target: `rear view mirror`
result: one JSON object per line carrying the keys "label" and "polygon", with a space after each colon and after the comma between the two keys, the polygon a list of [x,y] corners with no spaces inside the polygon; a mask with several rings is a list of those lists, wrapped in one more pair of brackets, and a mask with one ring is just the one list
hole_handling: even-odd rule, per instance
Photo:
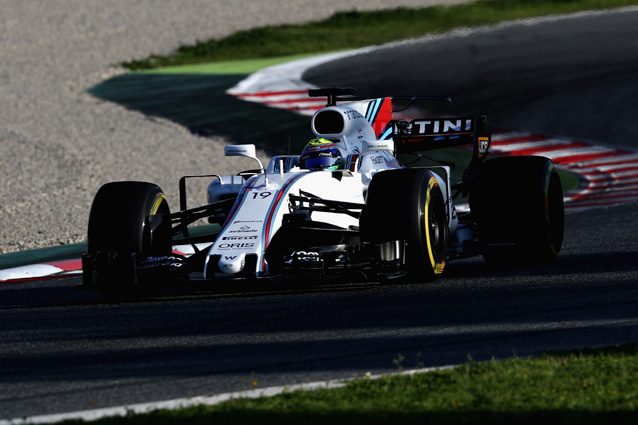
{"label": "rear view mirror", "polygon": [[243,144],[241,145],[229,145],[225,146],[224,151],[225,156],[241,156],[250,158],[257,159],[256,153],[256,149],[254,144]]}
{"label": "rear view mirror", "polygon": [[[261,172],[261,173],[265,173],[263,165],[259,159],[256,154],[256,148],[254,144],[243,144],[239,145],[226,145],[224,148],[224,153],[226,157],[233,156],[240,156],[249,158],[253,159],[258,162]],[[267,182],[267,175],[266,177],[266,184]]]}

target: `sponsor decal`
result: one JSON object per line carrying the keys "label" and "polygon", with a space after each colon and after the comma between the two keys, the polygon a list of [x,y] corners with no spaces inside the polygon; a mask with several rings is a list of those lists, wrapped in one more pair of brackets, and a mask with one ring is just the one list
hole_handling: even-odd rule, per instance
{"label": "sponsor decal", "polygon": [[375,156],[370,158],[373,164],[382,164],[383,162],[383,157],[381,156]]}
{"label": "sponsor decal", "polygon": [[414,120],[410,122],[408,128],[411,135],[427,135],[444,134],[465,133],[473,131],[474,120],[470,118],[462,118],[460,119],[430,119],[426,120],[422,119]]}
{"label": "sponsor decal", "polygon": [[228,240],[232,241],[239,240],[255,240],[259,237],[255,235],[253,236],[226,236],[222,237],[222,240]]}
{"label": "sponsor decal", "polygon": [[484,156],[487,152],[489,148],[489,139],[488,137],[480,136],[482,137],[478,137],[478,148],[479,154],[480,156]]}
{"label": "sponsor decal", "polygon": [[238,249],[245,249],[252,248],[256,245],[255,244],[251,242],[239,242],[235,243],[222,243],[216,246],[216,248],[221,250]]}
{"label": "sponsor decal", "polygon": [[300,263],[309,264],[321,264],[321,258],[319,252],[313,251],[293,251],[290,255],[285,261],[286,264],[292,265]]}
{"label": "sponsor decal", "polygon": [[234,230],[229,231],[228,233],[256,233],[259,232],[255,229],[254,229],[247,225],[244,225],[239,228]]}
{"label": "sponsor decal", "polygon": [[363,116],[358,112],[354,110],[342,110],[343,113],[347,116],[348,120],[358,119],[359,118],[363,118]]}
{"label": "sponsor decal", "polygon": [[152,256],[146,258],[142,260],[137,269],[143,270],[157,268],[179,268],[184,265],[183,258],[175,256]]}
{"label": "sponsor decal", "polygon": [[292,254],[295,255],[297,260],[302,261],[316,262],[320,261],[320,256],[318,252],[312,251],[297,251]]}
{"label": "sponsor decal", "polygon": [[365,146],[367,150],[375,150],[379,151],[380,150],[393,151],[394,147],[394,144],[392,140],[376,140],[372,141],[367,141],[365,142]]}

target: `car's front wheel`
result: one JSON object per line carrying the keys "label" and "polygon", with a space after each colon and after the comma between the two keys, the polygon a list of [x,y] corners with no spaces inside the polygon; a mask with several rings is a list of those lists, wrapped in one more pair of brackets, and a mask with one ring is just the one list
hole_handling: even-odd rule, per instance
{"label": "car's front wheel", "polygon": [[144,282],[139,282],[136,267],[136,259],[152,256],[162,256],[171,254],[171,230],[169,205],[163,192],[157,185],[145,182],[126,181],[107,183],[100,188],[94,198],[89,217],[87,249],[87,258],[92,260],[84,266],[84,283],[95,288],[109,296],[125,296],[134,292]]}
{"label": "car's front wheel", "polygon": [[360,233],[363,241],[380,244],[396,241],[406,244],[403,256],[405,269],[411,277],[430,282],[443,274],[447,254],[448,228],[445,199],[437,178],[432,172],[426,169],[399,169],[380,172],[375,175],[368,188],[365,207],[360,218]]}

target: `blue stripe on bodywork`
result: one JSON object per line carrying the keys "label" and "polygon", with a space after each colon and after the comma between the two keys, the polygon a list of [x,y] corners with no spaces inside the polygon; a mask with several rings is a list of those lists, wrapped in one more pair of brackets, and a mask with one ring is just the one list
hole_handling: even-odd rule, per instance
{"label": "blue stripe on bodywork", "polygon": [[365,115],[366,120],[369,120],[369,116],[370,116],[372,110],[372,106],[374,102],[375,101],[370,101],[368,104]]}
{"label": "blue stripe on bodywork", "polygon": [[387,128],[380,138],[380,140],[385,140],[390,139],[393,134],[393,128],[391,124],[389,127],[390,128]]}
{"label": "blue stripe on bodywork", "polygon": [[384,98],[380,98],[373,101],[373,107],[372,112],[369,117],[367,117],[368,123],[373,124],[377,116],[380,109],[381,104]]}

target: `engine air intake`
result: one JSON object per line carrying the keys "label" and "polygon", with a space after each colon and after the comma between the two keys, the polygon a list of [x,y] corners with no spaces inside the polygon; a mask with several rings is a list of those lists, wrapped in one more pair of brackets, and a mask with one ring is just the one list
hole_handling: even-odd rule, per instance
{"label": "engine air intake", "polygon": [[314,128],[318,134],[339,134],[343,132],[345,123],[342,114],[336,111],[332,110],[328,110],[326,111],[322,111],[317,114],[314,119]]}

